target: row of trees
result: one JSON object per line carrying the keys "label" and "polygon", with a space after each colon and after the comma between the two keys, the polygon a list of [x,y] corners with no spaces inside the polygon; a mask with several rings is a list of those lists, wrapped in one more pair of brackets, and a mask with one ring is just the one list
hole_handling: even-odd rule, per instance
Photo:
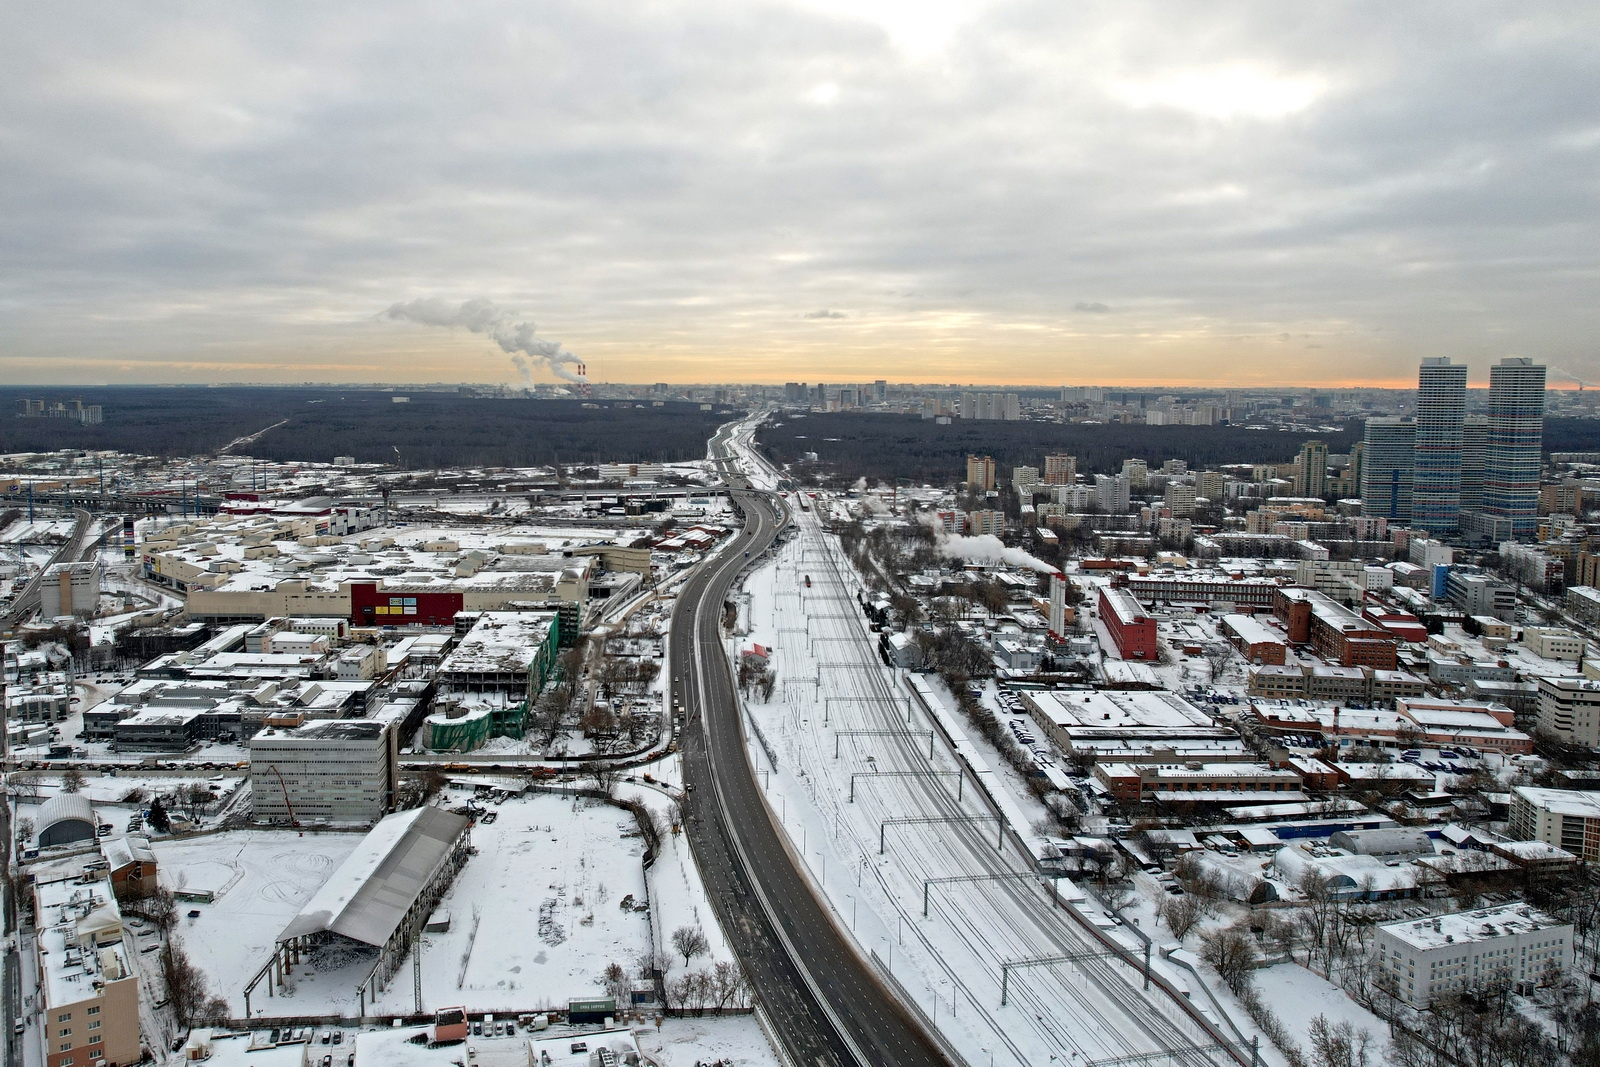
{"label": "row of trees", "polygon": [[[695,925],[683,925],[674,930],[668,941],[675,955],[670,957],[647,952],[636,958],[633,975],[616,960],[607,964],[597,981],[620,1006],[629,1003],[634,980],[659,984],[666,1009],[698,1015],[747,1008],[751,1002],[751,988],[742,970],[732,961],[720,960],[696,969],[690,969],[694,960],[710,955],[710,943],[703,930]],[[676,956],[683,957],[683,973],[672,975]]]}

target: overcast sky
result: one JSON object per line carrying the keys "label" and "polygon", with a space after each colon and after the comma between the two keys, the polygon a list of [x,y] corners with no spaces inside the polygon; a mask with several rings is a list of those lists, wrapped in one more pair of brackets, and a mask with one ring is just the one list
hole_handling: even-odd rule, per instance
{"label": "overcast sky", "polygon": [[401,300],[486,301],[526,317],[606,381],[898,380],[991,383],[1321,384],[1412,381],[1421,356],[1465,358],[1478,381],[1501,355],[1529,355],[1599,381],[1600,13],[1595,4],[984,2],[956,0],[706,0],[408,3],[53,2],[7,6],[0,38],[0,382],[518,380],[512,361],[483,334],[386,316]]}

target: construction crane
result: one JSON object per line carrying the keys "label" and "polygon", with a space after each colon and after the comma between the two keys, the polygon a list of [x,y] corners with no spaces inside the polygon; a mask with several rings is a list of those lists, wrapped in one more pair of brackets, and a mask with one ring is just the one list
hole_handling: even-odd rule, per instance
{"label": "construction crane", "polygon": [[283,794],[291,828],[299,829],[299,825],[293,811],[285,779],[277,765],[273,764],[268,767],[276,776]]}

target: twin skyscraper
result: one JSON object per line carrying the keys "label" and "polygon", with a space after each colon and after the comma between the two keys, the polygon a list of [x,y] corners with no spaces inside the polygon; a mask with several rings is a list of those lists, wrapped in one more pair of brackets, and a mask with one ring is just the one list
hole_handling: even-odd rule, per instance
{"label": "twin skyscraper", "polygon": [[1420,368],[1415,418],[1375,417],[1367,420],[1361,460],[1362,513],[1386,518],[1436,536],[1460,537],[1468,542],[1501,541],[1532,537],[1536,533],[1541,460],[1546,368],[1527,358],[1510,357],[1491,367],[1487,414],[1466,414],[1467,367],[1442,357],[1424,359]]}

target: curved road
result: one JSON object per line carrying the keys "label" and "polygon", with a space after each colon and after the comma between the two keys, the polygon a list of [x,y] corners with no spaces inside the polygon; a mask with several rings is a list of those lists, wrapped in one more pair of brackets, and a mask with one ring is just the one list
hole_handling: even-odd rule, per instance
{"label": "curved road", "polygon": [[688,833],[712,903],[791,1062],[800,1066],[931,1067],[948,1063],[865,964],[821,906],[769,816],[744,745],[733,676],[722,642],[720,623],[724,599],[746,564],[769,546],[784,521],[771,497],[741,490],[733,495],[746,515],[746,528],[683,586],[672,624],[671,661],[675,697],[682,702],[685,718],[682,749],[688,795],[685,803]]}

